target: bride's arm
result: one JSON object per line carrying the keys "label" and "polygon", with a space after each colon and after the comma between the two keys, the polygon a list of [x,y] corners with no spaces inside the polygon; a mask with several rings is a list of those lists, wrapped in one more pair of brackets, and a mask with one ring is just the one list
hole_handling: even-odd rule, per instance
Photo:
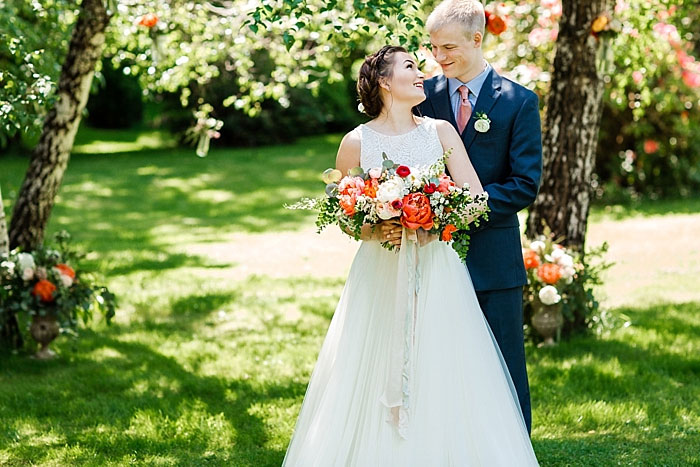
{"label": "bride's arm", "polygon": [[[345,177],[352,168],[360,166],[361,142],[359,131],[356,129],[347,133],[341,142],[336,159],[336,167]],[[382,222],[375,226],[368,224],[363,225],[360,239],[364,241],[369,241],[373,240],[382,241],[388,241],[396,246],[400,245],[401,239],[401,229],[397,222]]]}
{"label": "bride's arm", "polygon": [[438,135],[444,151],[452,148],[452,153],[448,159],[447,166],[450,175],[455,183],[461,187],[465,182],[469,184],[470,190],[472,194],[484,193],[484,189],[468,156],[463,142],[455,129],[449,122],[441,120],[436,120]]}

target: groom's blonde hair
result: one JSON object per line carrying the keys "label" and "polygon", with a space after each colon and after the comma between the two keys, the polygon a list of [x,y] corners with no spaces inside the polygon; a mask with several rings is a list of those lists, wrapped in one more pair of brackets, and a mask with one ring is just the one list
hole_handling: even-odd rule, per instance
{"label": "groom's blonde hair", "polygon": [[440,30],[449,25],[457,25],[461,26],[466,34],[472,35],[477,32],[484,34],[485,22],[485,15],[483,6],[479,0],[443,0],[432,12],[428,17],[426,23],[426,28],[429,33]]}

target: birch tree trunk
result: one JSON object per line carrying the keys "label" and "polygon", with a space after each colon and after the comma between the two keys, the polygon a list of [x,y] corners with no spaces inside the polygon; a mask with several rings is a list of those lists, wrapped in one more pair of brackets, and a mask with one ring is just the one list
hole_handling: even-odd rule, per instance
{"label": "birch tree trunk", "polygon": [[591,194],[590,183],[595,161],[595,153],[602,111],[603,81],[597,66],[597,59],[603,42],[591,34],[591,24],[602,13],[612,11],[614,0],[562,0],[563,8],[552,75],[551,87],[546,100],[546,112],[543,135],[543,171],[541,189],[528,217],[527,235],[531,237],[544,231],[544,222],[557,237],[564,237],[563,244],[580,251],[584,248]]}
{"label": "birch tree trunk", "polygon": [[6,219],[5,215],[1,188],[0,191],[0,257],[4,254],[9,254],[9,241],[7,227]]}
{"label": "birch tree trunk", "polygon": [[105,39],[105,30],[110,18],[105,8],[104,0],[83,0],[81,6],[78,20],[73,31],[66,59],[62,67],[57,93],[58,98],[54,107],[47,115],[39,142],[32,155],[31,161],[14,207],[9,236],[11,249],[20,246],[25,249],[30,250],[43,242],[44,234],[54,203],[55,197],[62,182],[81,117],[87,101],[96,63],[101,55]]}

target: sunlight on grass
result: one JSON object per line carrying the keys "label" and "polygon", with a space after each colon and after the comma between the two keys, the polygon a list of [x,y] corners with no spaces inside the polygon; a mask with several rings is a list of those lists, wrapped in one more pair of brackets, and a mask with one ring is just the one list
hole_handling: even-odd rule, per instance
{"label": "sunlight on grass", "polygon": [[[131,141],[115,141],[109,138],[110,134],[110,130],[100,130],[99,135],[105,139],[93,139],[88,142],[78,142],[82,140],[77,140],[72,152],[74,154],[109,154],[125,152],[133,152],[169,148],[174,148],[177,144],[176,140],[169,134],[160,130],[144,131],[134,134],[134,139]],[[118,132],[119,135],[123,133]]]}
{"label": "sunlight on grass", "polygon": [[[303,139],[295,144],[261,148],[216,149],[205,159],[196,158],[190,149],[167,149],[168,141],[151,132],[108,132],[80,129],[78,150],[71,160],[49,230],[69,229],[79,245],[92,252],[85,265],[101,273],[121,301],[113,327],[98,322],[75,340],[63,336],[54,343],[61,358],[43,363],[18,355],[0,359],[0,465],[226,465],[260,467],[280,465],[318,353],[344,283],[343,278],[289,265],[289,276],[233,274],[237,250],[248,250],[257,241],[251,262],[270,261],[276,271],[281,249],[299,249],[291,233],[314,226],[310,214],[285,210],[282,204],[323,193],[319,174],[334,161],[339,135]],[[619,208],[595,207],[589,228],[591,245],[615,239],[609,258],[617,262],[616,273],[606,278],[605,291],[617,300],[612,312],[620,325],[601,330],[599,335],[578,336],[553,348],[527,347],[534,415],[533,443],[542,466],[657,465],[700,465],[700,296],[697,291],[698,264],[693,230],[684,214],[700,211],[699,202],[670,201]],[[0,159],[0,177],[7,213],[16,195],[28,160],[14,156]],[[641,232],[647,242],[626,242],[630,232]],[[159,143],[160,151],[123,152],[151,147]],[[324,261],[337,261],[329,252]],[[682,214],[661,217],[666,211]]]}

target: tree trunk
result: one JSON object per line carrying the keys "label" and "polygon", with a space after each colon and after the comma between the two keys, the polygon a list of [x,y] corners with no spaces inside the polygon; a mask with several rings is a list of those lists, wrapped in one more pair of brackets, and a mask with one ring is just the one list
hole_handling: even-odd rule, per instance
{"label": "tree trunk", "polygon": [[563,237],[565,245],[583,253],[591,195],[591,179],[595,162],[595,153],[602,111],[603,81],[596,64],[598,55],[605,39],[598,39],[591,34],[591,24],[599,14],[612,12],[614,0],[562,0],[563,8],[552,75],[551,87],[546,100],[546,112],[543,135],[543,172],[541,189],[528,217],[527,234],[532,237],[543,232],[545,223],[556,237]]}
{"label": "tree trunk", "polygon": [[0,257],[4,254],[9,254],[9,241],[6,220],[3,202],[1,188],[0,190]]}
{"label": "tree trunk", "polygon": [[26,250],[31,250],[43,242],[44,234],[54,203],[55,197],[61,184],[82,114],[87,101],[96,63],[101,54],[105,38],[105,30],[110,18],[105,8],[104,0],[83,0],[81,6],[78,20],[73,31],[66,59],[62,68],[58,87],[56,104],[47,115],[40,140],[32,155],[31,161],[14,207],[9,236],[11,249],[19,246]]}

